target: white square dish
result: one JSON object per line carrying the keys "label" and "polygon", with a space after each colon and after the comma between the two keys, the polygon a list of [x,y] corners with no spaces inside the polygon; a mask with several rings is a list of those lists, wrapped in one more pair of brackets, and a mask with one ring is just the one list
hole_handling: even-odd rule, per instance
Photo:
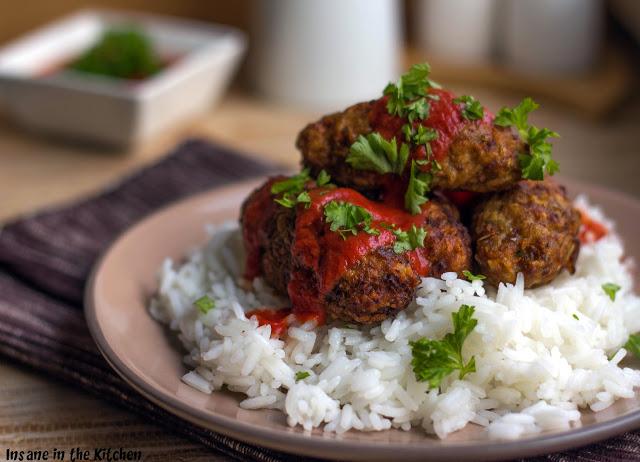
{"label": "white square dish", "polygon": [[[0,49],[0,107],[27,128],[78,140],[87,140],[115,146],[124,146],[140,142],[178,122],[203,112],[219,98],[228,84],[246,48],[245,35],[234,28],[188,20],[135,13],[120,13],[98,10],[86,10],[64,18],[29,34]],[[65,70],[48,74],[46,70],[72,59],[92,45],[109,26],[135,24],[148,36],[160,56],[178,57],[156,75],[140,81],[132,81]]]}

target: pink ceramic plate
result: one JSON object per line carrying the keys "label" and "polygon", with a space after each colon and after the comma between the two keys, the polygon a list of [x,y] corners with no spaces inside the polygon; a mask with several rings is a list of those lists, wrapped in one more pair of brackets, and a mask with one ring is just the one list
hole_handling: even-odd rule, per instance
{"label": "pink ceramic plate", "polygon": [[[418,431],[404,432],[399,430],[365,433],[354,431],[338,436],[317,431],[307,435],[299,428],[288,428],[284,415],[277,411],[259,411],[243,410],[238,405],[240,397],[228,392],[201,393],[181,382],[180,378],[186,371],[181,359],[183,354],[164,328],[150,317],[146,309],[147,301],[156,288],[156,271],[167,255],[179,261],[186,251],[206,241],[204,225],[237,218],[241,202],[258,181],[254,181],[203,193],[170,206],[148,217],[125,232],[110,248],[95,268],[86,293],[86,316],[93,336],[106,359],[127,382],[146,397],[171,412],[199,425],[247,442],[279,450],[319,457],[356,460],[465,460],[514,458],[552,452],[593,442],[640,426],[640,396],[619,401],[601,413],[583,412],[581,426],[570,431],[553,432],[509,442],[490,441],[480,427],[470,425],[442,441]],[[598,187],[563,180],[572,194],[583,192],[595,203],[605,208],[607,214],[616,221],[629,255],[640,258],[640,241],[637,237],[640,221],[640,201]]]}

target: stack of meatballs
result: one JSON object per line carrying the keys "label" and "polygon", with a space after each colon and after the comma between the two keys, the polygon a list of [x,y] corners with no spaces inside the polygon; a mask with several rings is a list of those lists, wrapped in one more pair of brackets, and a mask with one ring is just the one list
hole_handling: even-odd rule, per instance
{"label": "stack of meatballs", "polygon": [[[329,318],[364,324],[377,323],[407,307],[413,298],[422,276],[440,277],[443,272],[454,271],[461,275],[464,270],[482,274],[489,284],[514,283],[518,273],[522,273],[527,289],[551,282],[563,269],[573,273],[579,250],[580,215],[568,199],[564,187],[549,179],[535,181],[523,179],[518,155],[528,148],[515,129],[469,120],[456,132],[432,177],[428,201],[421,206],[420,220],[427,232],[424,244],[430,262],[428,274],[418,274],[411,266],[406,254],[398,254],[388,247],[375,248],[346,271],[321,301]],[[371,122],[375,106],[379,100],[354,105],[341,112],[328,115],[304,128],[297,138],[297,146],[302,155],[302,164],[315,178],[324,170],[338,187],[351,188],[372,200],[377,200],[389,186],[389,175],[355,168],[347,160],[351,147],[359,138],[374,132]],[[280,206],[272,200],[264,202],[275,179],[271,179],[248,197],[242,207],[241,220],[245,241],[251,240],[257,249],[254,276],[261,275],[276,291],[286,295],[292,273],[306,275],[310,286],[319,284],[310,268],[291,256],[298,208]],[[261,207],[261,218],[258,222],[246,212],[252,208]],[[457,201],[462,191],[466,200]],[[395,181],[407,181],[398,176]],[[311,180],[308,189],[315,186]]]}

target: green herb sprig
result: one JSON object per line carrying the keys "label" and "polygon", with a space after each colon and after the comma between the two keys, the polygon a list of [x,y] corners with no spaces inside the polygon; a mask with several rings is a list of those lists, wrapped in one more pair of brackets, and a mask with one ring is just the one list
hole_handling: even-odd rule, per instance
{"label": "green herb sprig", "polygon": [[388,97],[387,104],[387,110],[389,114],[407,118],[411,124],[415,120],[422,120],[428,117],[429,109],[427,90],[430,88],[440,88],[440,85],[431,80],[429,77],[431,70],[428,63],[414,64],[407,73],[403,74],[396,83],[389,83],[382,93]]}
{"label": "green herb sprig", "polygon": [[421,172],[417,166],[417,161],[413,160],[411,166],[408,184],[404,199],[405,208],[414,215],[421,213],[421,205],[427,202],[428,200],[426,196],[427,192],[430,191],[430,186],[433,176],[430,172]]}
{"label": "green herb sprig", "polygon": [[521,138],[528,146],[528,153],[520,153],[518,157],[523,178],[534,180],[543,180],[545,173],[552,175],[559,170],[559,164],[552,157],[552,146],[546,139],[553,137],[559,137],[559,134],[546,128],[538,128],[528,123],[528,114],[540,106],[527,96],[519,105],[512,109],[506,107],[501,109],[496,116],[494,120],[494,125],[505,127],[515,126],[518,131]]}
{"label": "green herb sprig", "polygon": [[349,154],[346,159],[347,163],[356,169],[373,171],[381,174],[390,173],[402,174],[406,165],[409,155],[409,145],[402,143],[399,150],[395,137],[390,141],[385,140],[379,133],[375,132],[365,136],[360,135],[355,142],[351,145]]}
{"label": "green herb sprig", "polygon": [[301,380],[303,380],[309,377],[310,377],[310,373],[307,371],[297,371],[295,375],[295,381],[297,382]]}
{"label": "green herb sprig", "polygon": [[378,235],[379,231],[375,229],[371,228],[372,216],[366,209],[348,202],[332,200],[324,208],[324,214],[326,222],[330,224],[330,230],[339,233],[342,238],[346,239],[350,233],[352,235],[357,235],[359,231],[363,231],[371,235]]}
{"label": "green herb sprig", "polygon": [[469,281],[481,280],[485,280],[487,276],[480,274],[475,275],[468,270],[463,270],[462,273]]}
{"label": "green herb sprig", "polygon": [[426,229],[422,227],[418,227],[414,224],[409,230],[405,231],[397,229],[392,230],[396,240],[393,247],[394,252],[398,254],[424,247],[424,241],[427,235]]}
{"label": "green herb sprig", "polygon": [[472,96],[468,95],[463,95],[453,100],[454,103],[462,105],[462,116],[468,120],[478,120],[484,118],[484,109],[480,102]]}
{"label": "green herb sprig", "polygon": [[607,282],[609,283],[605,283],[601,286],[604,292],[608,295],[611,300],[611,301],[615,301],[616,296],[617,292],[621,289],[621,286],[617,285],[618,284]]}
{"label": "green herb sprig", "polygon": [[[271,187],[270,193],[276,195],[282,195],[274,199],[275,202],[287,208],[292,208],[299,204],[305,204],[306,209],[311,205],[311,198],[309,194],[305,189],[308,182],[312,180],[309,169],[305,168],[298,174],[276,182]],[[323,168],[315,181],[317,186],[330,186],[331,177]]]}
{"label": "green herb sprig", "polygon": [[206,294],[196,300],[193,304],[198,310],[204,314],[207,314],[211,309],[215,308],[215,301]]}
{"label": "green herb sprig", "polygon": [[629,336],[628,340],[624,346],[626,350],[631,352],[636,358],[640,358],[640,333],[636,333]]}
{"label": "green herb sprig", "polygon": [[432,340],[424,338],[409,343],[412,349],[412,366],[416,379],[423,382],[428,382],[431,389],[439,387],[443,379],[455,371],[459,371],[459,378],[462,379],[467,374],[475,371],[475,357],[471,357],[469,361],[465,362],[462,356],[462,347],[465,340],[477,324],[477,320],[473,318],[475,307],[467,305],[461,305],[460,309],[452,314],[454,331],[445,335],[442,340]]}

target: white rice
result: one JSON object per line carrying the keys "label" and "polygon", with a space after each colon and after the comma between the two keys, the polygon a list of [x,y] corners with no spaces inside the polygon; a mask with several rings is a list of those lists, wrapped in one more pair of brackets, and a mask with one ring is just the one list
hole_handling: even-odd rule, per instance
{"label": "white rice", "polygon": [[[310,325],[292,326],[282,339],[271,338],[270,328],[245,317],[244,312],[258,308],[286,306],[287,301],[275,295],[259,277],[249,286],[241,278],[243,251],[237,223],[227,223],[212,231],[208,244],[192,252],[184,264],[177,266],[169,259],[160,268],[158,293],[150,302],[150,314],[177,332],[188,353],[184,361],[191,369],[182,380],[205,394],[225,388],[247,395],[239,405],[246,409],[274,408],[285,412],[290,426],[301,425],[306,431],[324,424],[324,431],[340,433],[353,429],[365,431],[419,427],[442,438],[471,422],[486,427],[490,438],[509,439],[548,430],[568,429],[580,420],[579,407],[601,411],[618,399],[632,397],[636,386],[640,386],[640,372],[620,365],[626,353],[622,347],[630,334],[640,330],[640,298],[633,294],[629,264],[623,260],[623,246],[614,233],[582,247],[574,276],[564,272],[549,285],[526,291],[521,274],[515,284],[501,284],[497,290],[478,281],[469,282],[450,272],[439,278],[424,278],[414,301],[405,311],[373,328],[356,328],[339,323],[316,328]],[[463,304],[474,305],[477,326],[464,343],[463,354],[466,359],[475,356],[477,371],[458,381],[456,372],[445,379],[439,391],[416,379],[412,370],[410,341],[425,337],[438,340],[452,330],[451,314]],[[216,307],[203,315],[192,303],[205,293],[215,300]],[[576,204],[612,228],[601,212],[579,197]],[[622,286],[613,302],[600,286],[608,281]],[[310,376],[296,382],[296,372],[307,371]]]}

